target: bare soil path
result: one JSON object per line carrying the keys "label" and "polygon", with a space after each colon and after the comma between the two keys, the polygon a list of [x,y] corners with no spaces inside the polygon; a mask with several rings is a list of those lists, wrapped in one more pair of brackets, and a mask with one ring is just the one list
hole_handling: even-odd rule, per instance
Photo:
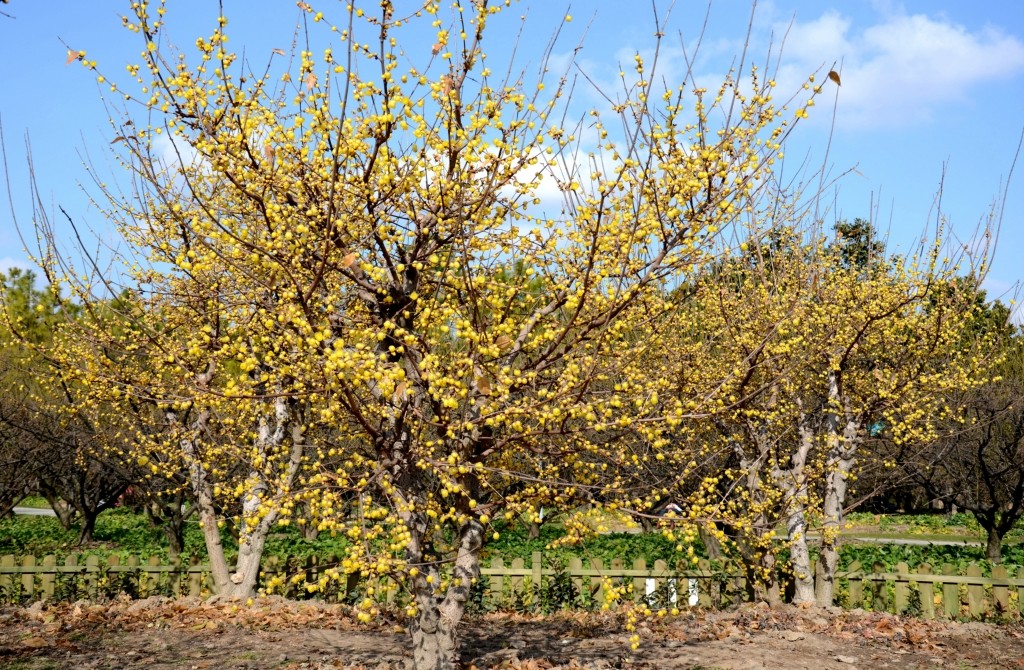
{"label": "bare soil path", "polygon": [[[567,613],[544,618],[509,614],[488,615],[469,622],[463,641],[465,669],[550,670],[630,668],[641,670],[692,670],[696,668],[852,670],[1002,668],[1024,670],[1024,625],[1018,622],[1000,624],[932,622],[864,612],[750,606],[727,612],[700,612],[641,623],[642,646],[632,652],[621,621],[610,615]],[[406,667],[405,634],[396,624],[356,625],[344,607],[264,598],[251,606],[153,598],[145,601],[0,608],[0,668],[35,670],[151,668],[157,670],[322,670],[330,668],[389,670]]]}

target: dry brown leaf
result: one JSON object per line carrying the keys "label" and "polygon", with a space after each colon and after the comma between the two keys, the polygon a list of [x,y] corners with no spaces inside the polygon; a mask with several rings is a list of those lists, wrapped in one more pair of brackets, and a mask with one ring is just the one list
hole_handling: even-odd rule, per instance
{"label": "dry brown leaf", "polygon": [[830,70],[827,77],[837,84],[841,86],[841,79],[839,74],[835,70]]}
{"label": "dry brown leaf", "polygon": [[512,343],[511,339],[505,335],[501,335],[496,339],[495,343],[503,350],[510,346]]}
{"label": "dry brown leaf", "polygon": [[309,4],[301,0],[296,3],[298,7],[304,11],[308,12],[312,12],[312,8]]}
{"label": "dry brown leaf", "polygon": [[356,252],[350,252],[343,257],[341,261],[341,267],[346,269],[352,266],[355,262],[358,256]]}
{"label": "dry brown leaf", "polygon": [[41,637],[37,636],[32,636],[21,641],[23,645],[32,649],[39,649],[49,647],[51,644]]}
{"label": "dry brown leaf", "polygon": [[70,64],[76,60],[82,60],[86,55],[84,51],[68,50],[67,55],[66,65]]}
{"label": "dry brown leaf", "polygon": [[435,55],[439,54],[443,48],[443,45],[439,43],[435,43],[432,47],[432,54]]}
{"label": "dry brown leaf", "polygon": [[272,53],[277,54],[282,56],[286,55],[284,50],[283,50],[279,48],[272,49]]}
{"label": "dry brown leaf", "polygon": [[476,379],[476,385],[481,394],[485,395],[489,395],[491,391],[490,383],[488,378],[483,373],[478,371]]}
{"label": "dry brown leaf", "polygon": [[305,78],[304,81],[307,91],[312,90],[316,85],[318,80],[314,73],[310,72]]}
{"label": "dry brown leaf", "polygon": [[276,150],[272,145],[266,144],[263,148],[263,152],[264,156],[267,161],[272,163],[274,162]]}

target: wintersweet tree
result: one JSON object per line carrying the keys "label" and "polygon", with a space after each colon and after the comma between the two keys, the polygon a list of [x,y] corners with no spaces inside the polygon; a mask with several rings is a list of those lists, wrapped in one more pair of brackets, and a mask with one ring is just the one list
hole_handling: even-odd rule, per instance
{"label": "wintersweet tree", "polygon": [[[716,419],[724,439],[738,455],[730,479],[738,484],[733,496],[743,504],[722,504],[744,544],[753,542],[762,563],[771,555],[772,536],[779,521],[787,525],[796,601],[831,605],[838,562],[838,535],[847,501],[845,492],[859,465],[873,456],[863,451],[869,431],[885,429],[901,444],[926,442],[949,410],[945,402],[948,391],[979,384],[989,361],[989,342],[982,338],[965,338],[965,314],[971,310],[971,286],[957,277],[960,267],[941,255],[941,236],[915,256],[903,260],[859,254],[852,247],[878,250],[877,244],[863,245],[864,240],[827,241],[812,230],[785,236],[774,235],[770,244],[751,243],[752,251],[711,282],[705,305],[716,312],[726,333],[718,354],[747,370],[738,389],[743,398]],[[812,573],[806,535],[809,523],[820,524],[822,535],[819,580]],[[760,348],[753,333],[767,333]]]}
{"label": "wintersweet tree", "polygon": [[[126,193],[104,188],[111,219],[134,254],[106,282],[129,285],[133,299],[120,332],[87,326],[65,360],[76,365],[96,402],[147,402],[160,417],[158,430],[139,430],[136,460],[156,470],[184,468],[200,512],[219,594],[247,596],[256,586],[263,541],[273,525],[303,522],[346,535],[350,547],[343,563],[324,578],[389,576],[407,588],[416,668],[451,668],[456,660],[456,631],[478,571],[481,546],[499,531],[495,521],[537,514],[541,505],[574,511],[583,503],[612,509],[653,499],[644,471],[671,446],[665,432],[705,409],[707,396],[662,397],[666,382],[643,364],[660,347],[675,304],[670,291],[710,260],[716,237],[741,214],[757,218],[776,211],[772,164],[791,125],[771,97],[774,84],[754,70],[742,90],[730,76],[718,91],[656,86],[653,65],[638,57],[621,93],[606,92],[612,111],[589,113],[581,125],[564,124],[572,81],[542,71],[537,82],[494,67],[483,52],[503,8],[479,0],[443,7],[432,0],[408,15],[389,1],[364,10],[353,2],[335,24],[305,1],[297,4],[312,25],[304,40],[311,45],[324,25],[322,51],[305,47],[287,68],[271,53],[260,70],[229,49],[225,16],[210,35],[196,39],[196,62],[162,43],[166,8],[136,1],[125,26],[141,35],[144,48],[131,85],[99,77],[124,104],[113,143],[132,180]],[[227,515],[240,531],[238,562],[231,572],[216,531]],[[556,215],[542,215],[541,194],[553,182],[563,196]],[[433,47],[416,49],[413,28],[427,22],[435,33]],[[82,302],[94,302],[97,286],[72,281]],[[372,596],[358,606],[367,621],[377,610]]]}

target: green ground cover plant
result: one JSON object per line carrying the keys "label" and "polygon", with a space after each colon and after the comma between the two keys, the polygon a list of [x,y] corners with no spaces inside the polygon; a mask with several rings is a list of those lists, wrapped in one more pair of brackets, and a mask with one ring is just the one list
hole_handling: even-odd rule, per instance
{"label": "green ground cover plant", "polygon": [[[105,557],[114,554],[124,558],[130,555],[168,557],[163,534],[143,516],[124,507],[102,513],[97,522],[95,541],[84,546],[76,546],[77,529],[63,530],[55,517],[35,516],[14,516],[0,519],[0,554],[29,555],[55,554],[59,559],[73,553]],[[559,545],[564,530],[556,521],[542,525],[538,537],[531,538],[526,524],[511,523],[500,527],[499,538],[488,545],[484,561],[500,556],[506,564],[519,557],[528,563],[534,552],[542,552],[547,563],[565,566],[571,556],[600,560],[607,565],[612,559],[622,559],[627,566],[640,557],[652,564],[659,559],[672,563],[689,556],[685,549],[659,533],[617,532],[595,535],[576,545]],[[864,567],[879,562],[890,567],[902,561],[913,567],[925,562],[935,567],[948,563],[962,569],[973,562],[982,566],[986,575],[990,573],[991,564],[985,560],[984,547],[934,544],[908,545],[845,542],[841,550],[841,570],[858,560]],[[295,527],[278,527],[268,539],[267,555],[300,557],[340,555],[347,544],[344,538],[323,533],[315,540],[307,540]],[[899,529],[925,529],[934,534],[980,536],[980,531],[970,515],[882,515],[877,527],[879,532],[894,532]],[[186,525],[184,559],[206,560],[202,531],[195,522]],[[1008,566],[1024,566],[1024,545],[1012,541],[1005,546],[1003,563]],[[850,522],[858,527],[869,525],[877,517],[867,514],[850,515]],[[223,539],[230,555],[237,551],[237,544],[228,532],[223,532]],[[698,541],[692,548],[699,559],[708,557],[704,547]],[[966,529],[971,533],[952,533],[956,529]],[[1018,529],[1014,533],[1018,539],[1023,531]]]}

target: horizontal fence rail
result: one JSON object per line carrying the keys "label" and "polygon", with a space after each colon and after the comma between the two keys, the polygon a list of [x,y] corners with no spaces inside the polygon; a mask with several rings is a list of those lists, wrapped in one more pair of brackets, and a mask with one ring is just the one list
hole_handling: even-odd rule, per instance
{"label": "horizontal fence rail", "polygon": [[[473,590],[472,605],[479,610],[506,608],[547,611],[565,608],[597,609],[627,599],[654,608],[717,608],[742,602],[748,598],[745,578],[736,566],[716,566],[704,559],[693,565],[655,561],[651,567],[642,557],[628,565],[619,558],[609,562],[573,557],[563,564],[548,560],[536,551],[529,562],[517,557],[508,564],[496,557],[481,567],[481,576]],[[861,608],[926,617],[973,618],[1021,615],[1024,611],[1024,567],[1017,569],[1014,577],[1005,566],[992,566],[990,577],[983,576],[981,567],[971,563],[961,575],[953,565],[945,564],[937,570],[924,563],[912,569],[905,562],[889,567],[879,563],[866,568],[856,561],[839,574],[838,604],[848,608]],[[124,594],[138,599],[156,595],[205,597],[213,594],[209,566],[198,561],[163,563],[159,557],[87,557],[71,554],[60,563],[55,556],[0,556],[0,601],[8,603],[48,600],[96,599]],[[354,602],[370,593],[381,602],[400,603],[408,600],[397,584],[385,577],[371,579],[339,572],[337,557],[266,557],[261,576],[261,591],[298,599],[315,598],[332,602]]]}

